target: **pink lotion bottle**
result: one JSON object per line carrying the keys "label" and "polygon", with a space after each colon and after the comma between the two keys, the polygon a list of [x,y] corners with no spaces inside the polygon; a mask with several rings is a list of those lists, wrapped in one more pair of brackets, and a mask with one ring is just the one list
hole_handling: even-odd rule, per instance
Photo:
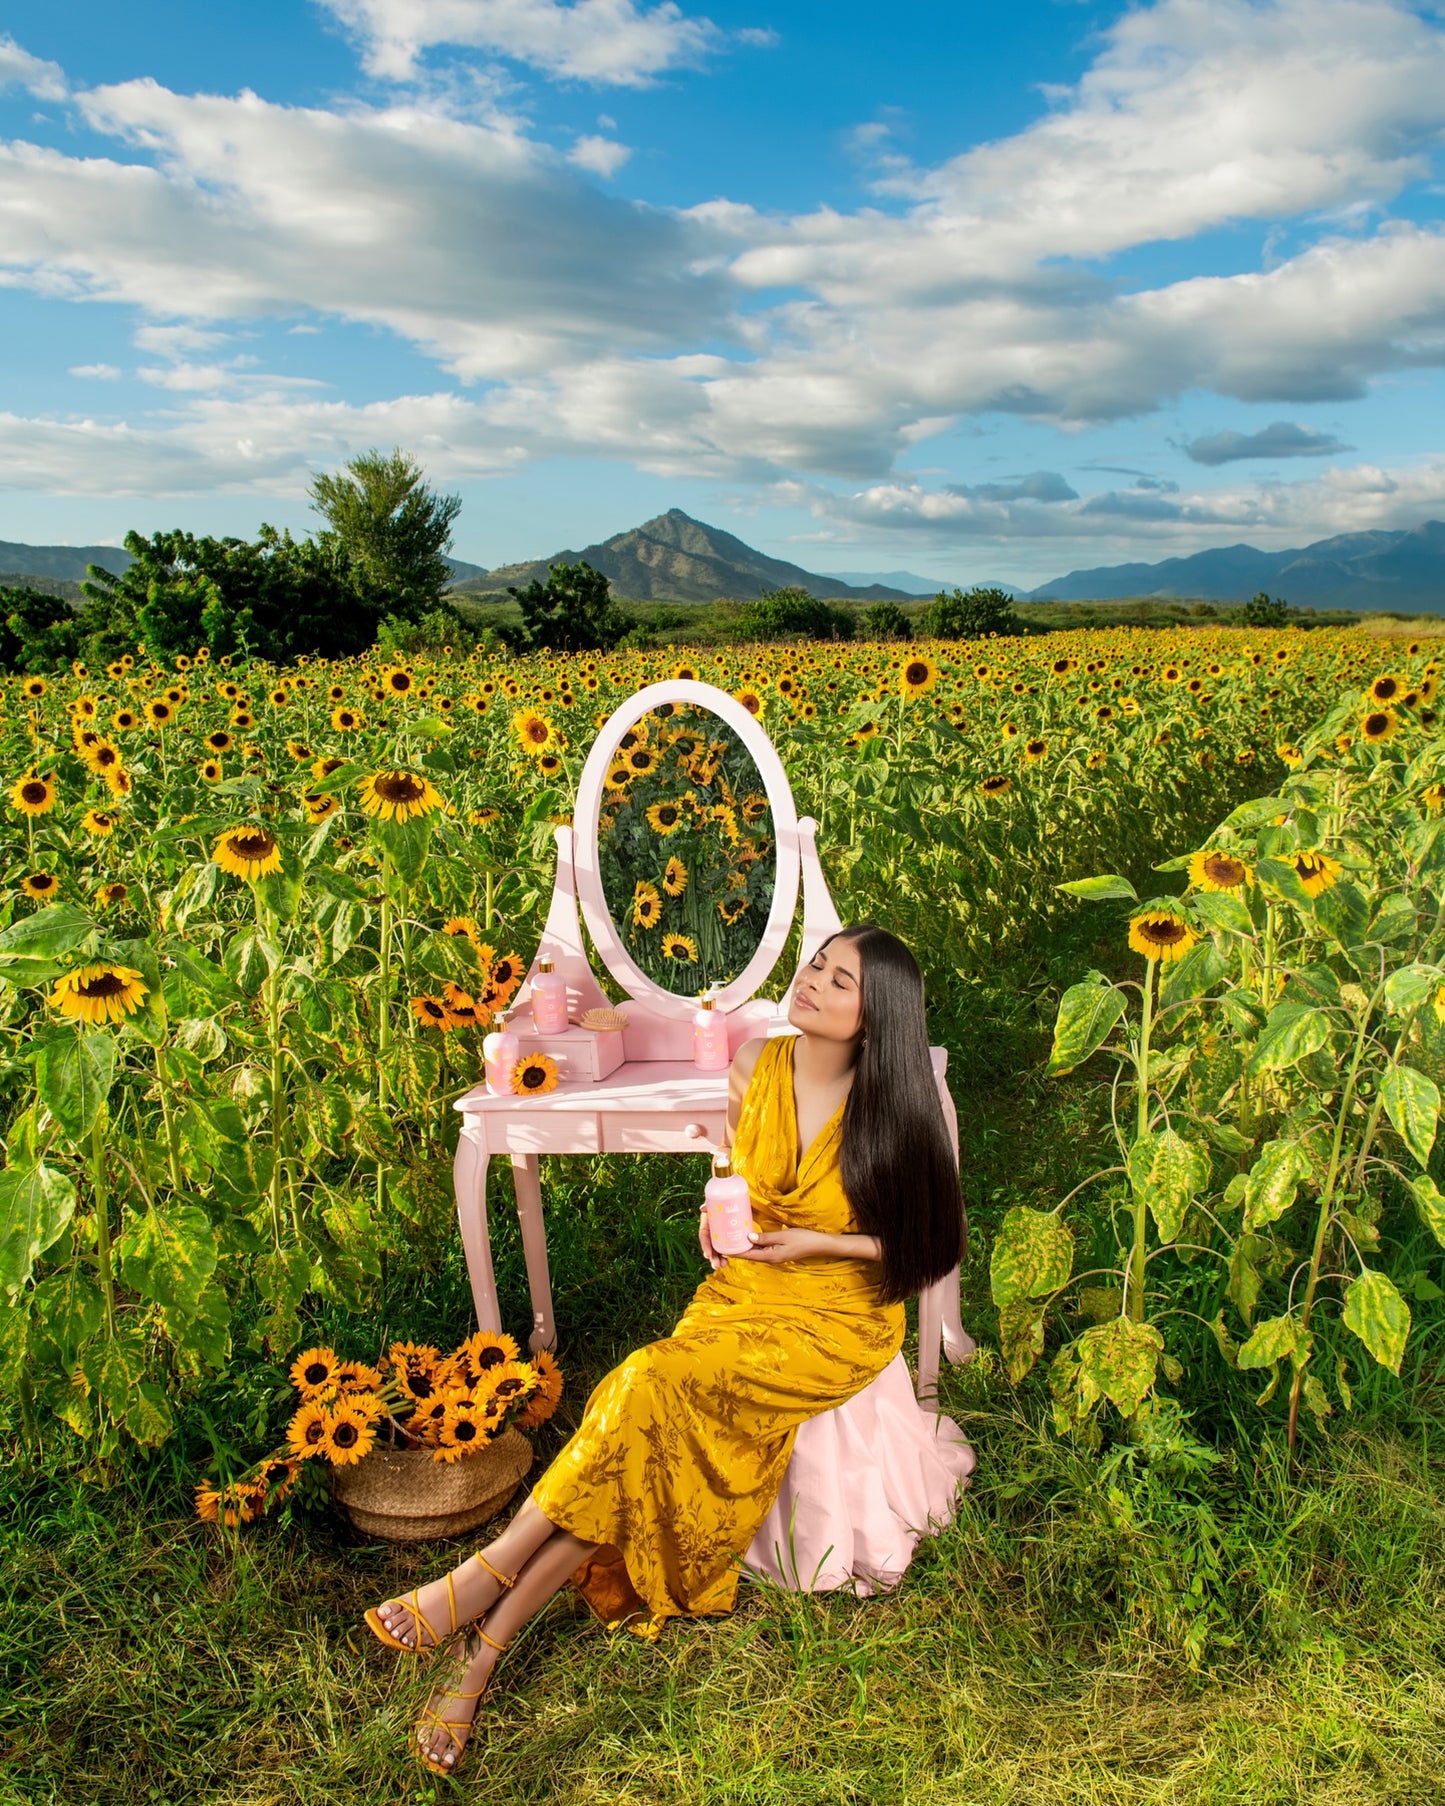
{"label": "pink lotion bottle", "polygon": [[712,1247],[717,1254],[727,1256],[743,1253],[751,1247],[750,1234],[754,1227],[747,1178],[733,1172],[729,1155],[725,1151],[713,1154],[712,1175],[705,1188],[705,1204]]}
{"label": "pink lotion bottle", "polygon": [[709,1072],[724,1071],[730,1066],[726,1015],[716,1009],[714,997],[707,991],[699,997],[699,1006],[693,1016],[693,1062],[696,1069]]}
{"label": "pink lotion bottle", "polygon": [[567,1031],[569,1027],[568,987],[565,977],[556,971],[552,960],[545,958],[539,960],[531,986],[531,1003],[534,1028],[539,1035],[556,1035]]}
{"label": "pink lotion bottle", "polygon": [[507,1012],[498,1012],[494,1019],[496,1026],[484,1039],[482,1045],[485,1081],[488,1093],[494,1096],[512,1095],[512,1076],[520,1055],[520,1045],[518,1035],[507,1026]]}

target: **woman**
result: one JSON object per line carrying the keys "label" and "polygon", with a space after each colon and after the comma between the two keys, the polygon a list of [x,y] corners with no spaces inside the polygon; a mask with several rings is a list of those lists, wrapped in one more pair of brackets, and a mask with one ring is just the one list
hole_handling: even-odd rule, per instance
{"label": "woman", "polygon": [[958,1263],[966,1236],[960,1187],[930,1064],[921,973],[901,941],[866,923],[831,936],[797,975],[788,1018],[799,1034],[751,1041],[738,1050],[730,1074],[728,1125],[735,1169],[747,1177],[758,1231],[749,1252],[723,1260],[713,1253],[703,1217],[698,1236],[712,1269],[670,1336],[636,1350],[597,1384],[580,1425],[502,1534],[439,1581],[367,1613],[368,1626],[391,1647],[430,1650],[461,1624],[484,1620],[457,1641],[454,1669],[422,1714],[416,1733],[422,1761],[453,1773],[493,1665],[514,1634],[571,1578],[599,1618],[654,1637],[668,1616],[726,1614],[734,1606],[741,1557],[779,1493],[799,1423],[856,1395],[895,1358],[905,1334],[905,1300]]}

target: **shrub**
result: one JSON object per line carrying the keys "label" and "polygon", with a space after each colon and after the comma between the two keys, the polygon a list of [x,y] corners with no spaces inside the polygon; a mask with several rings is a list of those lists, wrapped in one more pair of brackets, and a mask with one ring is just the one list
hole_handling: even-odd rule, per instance
{"label": "shrub", "polygon": [[999,588],[975,587],[965,592],[955,588],[951,594],[941,590],[925,612],[920,623],[926,637],[945,639],[981,638],[991,634],[1003,636],[1021,634],[1024,630],[1023,624],[1013,610],[1013,596]]}
{"label": "shrub", "polygon": [[738,626],[744,638],[769,641],[798,637],[823,640],[853,638],[853,620],[851,614],[835,608],[801,588],[785,587],[761,595],[754,601],[746,603],[739,611]]}

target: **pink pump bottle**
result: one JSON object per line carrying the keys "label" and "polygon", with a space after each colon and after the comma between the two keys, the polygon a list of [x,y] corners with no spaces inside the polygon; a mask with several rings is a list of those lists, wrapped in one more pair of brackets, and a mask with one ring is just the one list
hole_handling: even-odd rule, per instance
{"label": "pink pump bottle", "polygon": [[712,1163],[712,1176],[705,1186],[705,1204],[712,1247],[717,1254],[726,1256],[744,1253],[751,1245],[749,1236],[754,1227],[747,1178],[733,1172],[729,1155],[725,1152],[715,1152]]}
{"label": "pink pump bottle", "polygon": [[485,1082],[488,1093],[494,1096],[511,1095],[513,1072],[520,1056],[520,1043],[517,1034],[507,1026],[507,1013],[503,1010],[494,1016],[495,1028],[484,1038],[482,1046]]}
{"label": "pink pump bottle", "polygon": [[716,1010],[714,998],[710,992],[704,992],[699,999],[699,1006],[693,1016],[693,1062],[696,1069],[709,1072],[726,1070],[730,1064],[726,1018],[724,1014]]}
{"label": "pink pump bottle", "polygon": [[556,972],[552,959],[543,958],[538,961],[537,971],[531,985],[532,1016],[536,1032],[541,1035],[552,1035],[567,1032],[569,1025],[567,981],[564,976]]}

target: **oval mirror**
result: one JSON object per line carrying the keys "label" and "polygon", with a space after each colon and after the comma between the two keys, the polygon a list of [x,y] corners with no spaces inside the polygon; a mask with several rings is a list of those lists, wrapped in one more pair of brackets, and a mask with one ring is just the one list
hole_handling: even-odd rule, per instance
{"label": "oval mirror", "polygon": [[715,991],[724,1009],[747,999],[775,963],[791,924],[798,884],[797,824],[786,776],[765,733],[736,699],[711,686],[682,679],[642,690],[607,721],[589,755],[579,786],[575,839],[579,899],[590,931],[607,968],[629,994],[690,1011],[702,989]]}

